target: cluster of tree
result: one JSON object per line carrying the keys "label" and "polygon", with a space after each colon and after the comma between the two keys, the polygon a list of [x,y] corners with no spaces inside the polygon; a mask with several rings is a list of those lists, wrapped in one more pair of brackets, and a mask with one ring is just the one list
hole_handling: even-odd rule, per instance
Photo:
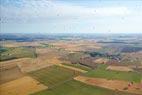
{"label": "cluster of tree", "polygon": [[93,57],[105,57],[111,59],[118,60],[122,59],[121,58],[120,54],[112,54],[106,53],[94,52],[89,52],[90,56]]}

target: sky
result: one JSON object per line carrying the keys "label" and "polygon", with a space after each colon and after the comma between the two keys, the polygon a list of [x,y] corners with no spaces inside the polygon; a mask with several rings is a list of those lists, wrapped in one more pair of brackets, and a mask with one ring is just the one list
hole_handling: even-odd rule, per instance
{"label": "sky", "polygon": [[0,0],[0,32],[3,33],[55,33],[142,33],[142,0]]}

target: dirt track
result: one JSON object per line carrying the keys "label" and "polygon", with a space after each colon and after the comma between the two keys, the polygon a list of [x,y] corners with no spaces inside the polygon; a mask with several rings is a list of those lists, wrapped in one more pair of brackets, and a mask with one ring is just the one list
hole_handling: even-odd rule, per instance
{"label": "dirt track", "polygon": [[56,64],[56,65],[66,68],[70,69],[84,73],[89,72],[78,68],[73,67],[60,64]]}
{"label": "dirt track", "polygon": [[[93,78],[82,76],[78,76],[74,78],[75,80],[80,81],[87,84],[92,85],[93,85],[97,86],[102,87],[113,90],[125,91],[126,92],[133,93],[141,95],[142,91],[142,86],[141,88],[142,84],[141,82],[141,84],[139,83],[140,84],[136,83],[132,83],[134,84],[129,87],[128,86],[129,82],[120,80],[109,80],[102,78]],[[127,88],[129,89],[126,89]]]}

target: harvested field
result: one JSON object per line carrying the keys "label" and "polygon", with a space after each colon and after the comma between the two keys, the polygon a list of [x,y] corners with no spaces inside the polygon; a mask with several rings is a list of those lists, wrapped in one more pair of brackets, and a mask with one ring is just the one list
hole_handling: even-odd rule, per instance
{"label": "harvested field", "polygon": [[16,67],[18,63],[26,62],[24,61],[26,60],[30,60],[32,58],[21,58],[19,59],[15,59],[7,61],[0,62],[0,70],[5,70]]}
{"label": "harvested field", "polygon": [[24,61],[26,62],[22,62],[18,64],[18,65],[22,72],[28,72],[35,71],[40,69],[45,68],[49,66],[53,66],[52,65],[61,63],[64,61],[59,60],[59,53],[55,50],[47,48],[42,48],[40,49],[36,49],[38,56],[38,57],[33,59],[27,60]]}
{"label": "harvested field", "polygon": [[21,78],[20,78],[13,81],[11,81],[1,85],[0,86],[1,95],[26,95],[37,92],[43,90],[47,89],[48,87],[44,85],[39,83],[39,82],[32,78],[28,76],[26,76]]}
{"label": "harvested field", "polygon": [[95,63],[104,64],[108,62],[109,60],[110,59],[102,58],[97,58],[99,59],[94,60]]}
{"label": "harvested field", "polygon": [[2,71],[8,70],[12,68],[14,68],[18,66],[21,71],[21,72],[25,73],[23,72],[28,72],[34,70],[36,70],[38,67],[38,69],[46,67],[46,66],[50,64],[37,64],[36,58],[32,59],[34,58],[19,58],[21,59],[16,59],[8,61],[1,62],[0,69]]}
{"label": "harvested field", "polygon": [[0,68],[0,70],[4,70],[16,67],[17,65],[23,73],[33,71],[38,70],[42,68],[44,68],[50,66],[54,64],[62,63],[64,61],[59,60],[59,56],[60,58],[58,51],[53,49],[43,48],[41,49],[36,49],[37,54],[38,52],[38,57],[36,58],[24,58],[16,59],[8,61],[1,62],[0,65],[1,63]]}
{"label": "harvested field", "polygon": [[19,63],[18,66],[20,68],[21,72],[25,73],[38,70],[44,68],[54,65],[52,64],[47,64],[40,62],[42,63],[37,63],[34,59],[33,62],[31,62]]}
{"label": "harvested field", "polygon": [[48,57],[52,57],[58,55],[58,53],[54,50],[56,49],[46,48],[37,48],[36,51],[39,57],[40,56],[48,55]]}
{"label": "harvested field", "polygon": [[72,52],[79,51],[84,51],[90,49],[88,50],[95,49],[100,49],[101,48],[95,41],[83,40],[85,41],[79,40],[74,40],[72,41],[58,41],[50,43],[51,44],[57,48],[61,48],[68,51]]}
{"label": "harvested field", "polygon": [[37,70],[53,65],[53,64],[62,63],[62,61],[60,61],[58,57],[59,57],[58,52],[55,51],[51,49],[37,49],[38,57],[36,58],[24,58],[12,60],[8,61],[2,62],[1,63],[0,69],[3,70],[11,68],[18,66],[23,73],[28,72],[34,71]]}
{"label": "harvested field", "polygon": [[15,67],[5,70],[0,71],[0,84],[4,84],[3,83],[11,81],[16,79],[19,78],[23,77],[24,75],[19,69],[18,67]]}
{"label": "harvested field", "polygon": [[57,64],[55,63],[61,63],[63,62],[59,60],[60,56],[59,50],[58,52],[56,49],[46,48],[42,48],[40,49],[36,49],[36,51],[38,55],[37,62],[42,63],[46,63],[55,64],[53,63]]}
{"label": "harvested field", "polygon": [[129,67],[123,66],[109,66],[105,69],[109,70],[122,71],[127,71],[125,72],[133,71],[133,69]]}
{"label": "harvested field", "polygon": [[93,78],[81,76],[78,76],[74,78],[74,79],[90,85],[94,85],[97,86],[102,87],[113,90],[125,91],[131,93],[139,94],[140,95],[142,92],[142,87],[141,86],[142,84],[134,83],[130,85],[132,86],[127,86],[131,83],[130,82],[119,80],[109,80],[102,78]]}
{"label": "harvested field", "polygon": [[23,72],[24,73],[33,71],[41,69],[52,65],[54,64],[50,64],[48,63],[44,61],[46,60],[43,60],[38,57],[39,58],[31,59],[27,59],[22,61],[17,64],[17,65],[20,69],[22,73]]}

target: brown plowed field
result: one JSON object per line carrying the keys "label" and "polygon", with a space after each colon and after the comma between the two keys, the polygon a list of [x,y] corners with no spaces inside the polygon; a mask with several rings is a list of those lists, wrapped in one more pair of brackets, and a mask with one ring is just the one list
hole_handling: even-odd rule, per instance
{"label": "brown plowed field", "polygon": [[13,67],[15,68],[11,68],[7,70],[0,71],[0,84],[2,84],[6,82],[8,82],[16,79],[19,78],[23,77],[24,75],[19,69],[18,67]]}

